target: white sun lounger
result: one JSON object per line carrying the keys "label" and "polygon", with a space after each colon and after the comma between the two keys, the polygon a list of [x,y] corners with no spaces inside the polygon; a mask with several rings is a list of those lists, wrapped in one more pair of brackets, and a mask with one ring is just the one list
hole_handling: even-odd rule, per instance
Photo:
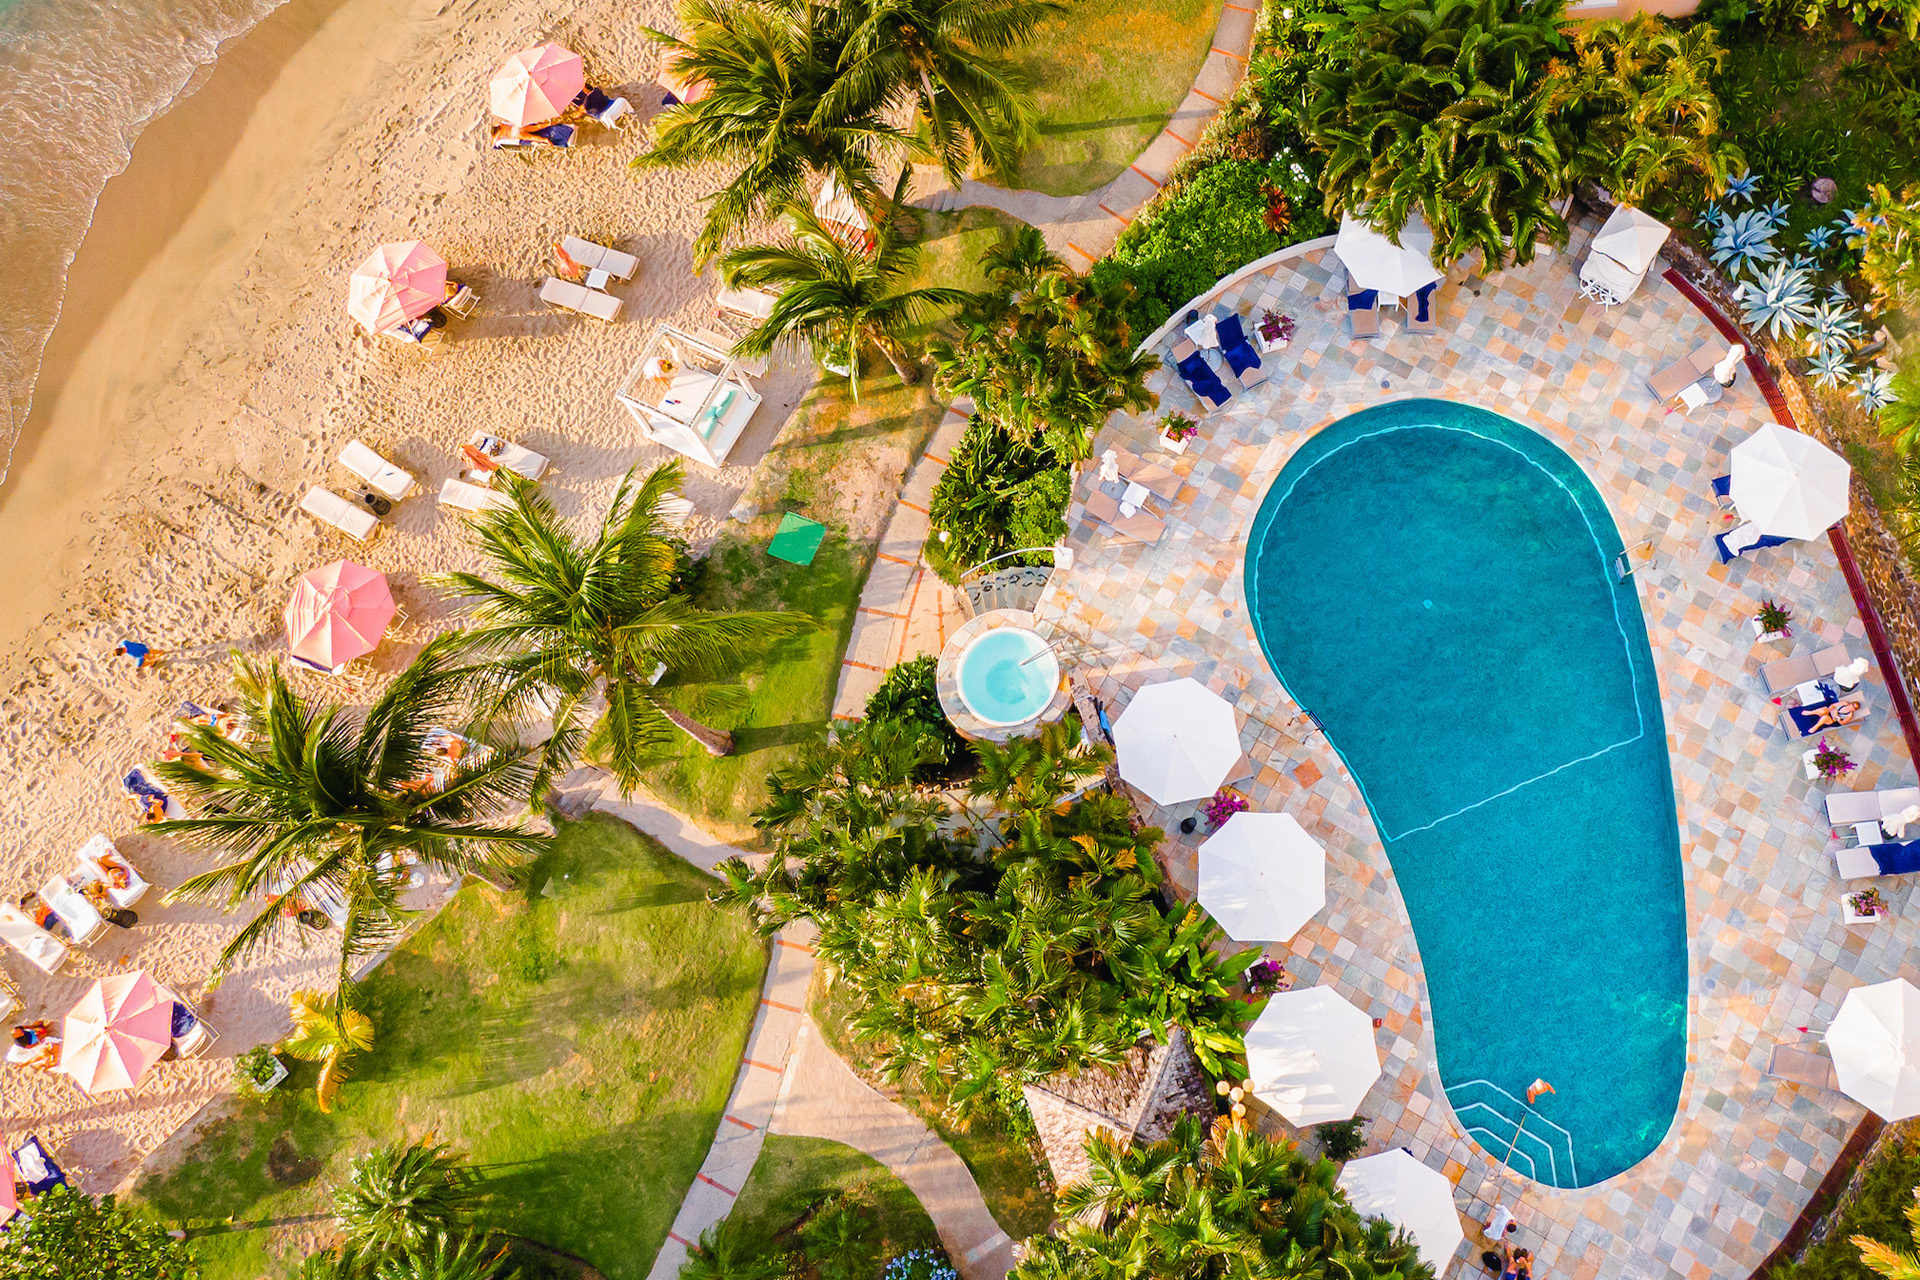
{"label": "white sun lounger", "polygon": [[476,431],[468,441],[468,446],[492,458],[502,467],[530,480],[538,480],[549,465],[549,458],[515,443],[482,431]]}
{"label": "white sun lounger", "polygon": [[77,946],[90,946],[107,930],[107,923],[90,901],[62,876],[54,875],[39,890],[40,897],[67,925]]}
{"label": "white sun lounger", "polygon": [[417,480],[412,474],[390,462],[357,439],[345,444],[337,460],[340,465],[389,498],[397,501],[406,497],[417,488]]}
{"label": "white sun lounger", "polygon": [[621,309],[621,300],[610,295],[558,277],[547,277],[541,286],[539,296],[548,305],[610,321],[616,319]]}
{"label": "white sun lounger", "polygon": [[158,988],[160,994],[188,1011],[194,1020],[192,1025],[184,1034],[173,1037],[172,1044],[174,1055],[178,1058],[194,1057],[203,1053],[219,1038],[218,1034],[190,1004],[169,988],[163,986]]}
{"label": "white sun lounger", "polygon": [[763,289],[721,287],[716,298],[716,307],[719,312],[732,314],[756,323],[765,321],[771,314],[779,296]]}
{"label": "white sun lounger", "polygon": [[372,512],[324,488],[316,486],[309,490],[300,503],[301,509],[358,541],[365,542],[379,523]]}
{"label": "white sun lounger", "polygon": [[1777,696],[1798,685],[1832,676],[1841,666],[1849,665],[1850,659],[1845,645],[1835,645],[1814,652],[1798,654],[1763,664],[1762,673],[1770,695]]}
{"label": "white sun lounger", "polygon": [[625,281],[633,277],[638,267],[638,257],[572,235],[562,236],[561,246],[567,255],[584,268],[603,271],[613,278]]}
{"label": "white sun lounger", "polygon": [[[121,855],[109,837],[104,834],[96,834],[75,852],[75,861],[81,875],[87,879],[99,880],[106,885],[109,898],[122,908],[129,908],[139,902],[151,886],[128,859]],[[129,882],[126,888],[116,888],[109,881],[98,865],[100,861],[119,867],[127,873]]]}
{"label": "white sun lounger", "polygon": [[1830,823],[1837,828],[1868,821],[1884,821],[1910,807],[1920,804],[1920,787],[1907,787],[1871,792],[1847,791],[1829,792],[1826,797],[1826,807]]}
{"label": "white sun lounger", "polygon": [[57,974],[67,959],[68,949],[59,939],[41,929],[18,907],[11,903],[0,903],[0,939],[40,969],[49,974]]}
{"label": "white sun lounger", "polygon": [[508,509],[512,504],[506,493],[452,478],[443,482],[439,499],[443,505],[470,512],[478,512],[491,509]]}

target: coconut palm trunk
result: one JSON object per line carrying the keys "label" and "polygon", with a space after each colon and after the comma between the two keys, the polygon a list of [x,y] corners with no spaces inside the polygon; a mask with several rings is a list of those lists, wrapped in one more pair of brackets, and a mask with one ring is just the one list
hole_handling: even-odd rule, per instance
{"label": "coconut palm trunk", "polygon": [[706,726],[674,708],[662,705],[661,711],[671,723],[696,741],[714,758],[730,755],[734,747],[734,739],[731,733]]}

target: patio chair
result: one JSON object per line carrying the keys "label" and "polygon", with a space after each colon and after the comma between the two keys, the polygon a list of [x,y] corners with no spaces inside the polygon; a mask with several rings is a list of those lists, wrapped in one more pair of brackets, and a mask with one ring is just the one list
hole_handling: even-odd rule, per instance
{"label": "patio chair", "polygon": [[1171,349],[1176,371],[1196,397],[1205,398],[1217,408],[1227,404],[1232,396],[1195,345],[1189,340],[1183,339]]}
{"label": "patio chair", "polygon": [[1259,354],[1247,337],[1240,315],[1223,307],[1216,307],[1214,313],[1217,336],[1222,354],[1228,364],[1231,373],[1244,389],[1265,381],[1270,374],[1262,365]]}
{"label": "patio chair", "polygon": [[511,507],[511,500],[505,493],[449,477],[442,485],[439,497],[440,504],[459,510],[476,513],[492,509],[503,510]]}
{"label": "patio chair", "polygon": [[551,462],[548,457],[500,437],[481,431],[475,431],[468,441],[468,447],[497,463],[500,467],[530,480],[538,481]]}
{"label": "patio chair", "polygon": [[[1844,645],[1835,645],[1814,652],[1797,654],[1768,662],[1761,667],[1761,674],[1770,696],[1779,696],[1799,685],[1831,677],[1840,667],[1849,665],[1848,652]],[[1916,803],[1920,803],[1920,790],[1915,790]]]}
{"label": "patio chair", "polygon": [[1903,842],[1884,842],[1871,845],[1840,847],[1835,854],[1837,875],[1843,880],[1910,874],[1920,870],[1920,840]]}
{"label": "patio chair", "polygon": [[562,236],[560,246],[571,259],[586,269],[604,271],[608,277],[624,281],[631,280],[638,268],[639,262],[635,256],[571,235]]}
{"label": "patio chair", "polygon": [[573,99],[573,104],[580,107],[588,116],[605,127],[616,128],[624,127],[622,123],[634,113],[627,98],[611,96],[597,88],[589,86]]}
{"label": "patio chair", "polygon": [[[75,852],[74,858],[79,874],[86,879],[97,880],[105,884],[108,896],[119,908],[131,908],[143,898],[150,886],[138,870],[124,855],[120,854],[110,838],[103,833],[93,836]],[[115,867],[124,872],[128,882],[124,888],[115,886],[106,871],[105,867]]]}
{"label": "patio chair", "polygon": [[168,990],[173,1002],[172,1039],[171,1053],[175,1058],[184,1059],[202,1055],[219,1037],[217,1031],[202,1019],[195,1010],[177,995]]}
{"label": "patio chair", "polygon": [[418,489],[418,481],[412,474],[390,462],[357,439],[348,442],[337,457],[338,464],[390,499],[399,501]]}
{"label": "patio chair", "polygon": [[1790,1045],[1776,1044],[1771,1051],[1766,1071],[1767,1075],[1793,1083],[1838,1092],[1837,1076],[1831,1057]]}
{"label": "patio chair", "polygon": [[1436,308],[1434,303],[1438,282],[1433,282],[1422,287],[1413,293],[1413,305],[1407,316],[1405,327],[1406,333],[1430,335],[1437,332]]}
{"label": "patio chair", "polygon": [[107,931],[108,924],[91,902],[62,876],[54,875],[37,890],[40,897],[67,926],[74,944],[83,947],[91,946]]}
{"label": "patio chair", "polygon": [[[1798,737],[1803,739],[1830,732],[1857,727],[1872,714],[1862,698],[1837,698],[1809,705],[1783,708]],[[1844,713],[1849,707],[1852,711],[1848,717],[1835,723],[1821,723],[1821,713],[1831,710],[1835,714]]]}
{"label": "patio chair", "polygon": [[1830,824],[1836,828],[1867,821],[1881,821],[1889,819],[1910,807],[1920,805],[1920,787],[1907,787],[1870,792],[1836,791],[1826,793],[1825,806]]}
{"label": "patio chair", "polygon": [[68,1185],[66,1176],[38,1137],[31,1135],[12,1152],[13,1168],[31,1195],[42,1195],[58,1186]]}
{"label": "patio chair", "polygon": [[479,299],[477,293],[470,287],[450,281],[448,282],[456,285],[456,292],[440,305],[443,310],[461,319],[469,318],[477,306]]}
{"label": "patio chair", "polygon": [[1672,399],[1710,373],[1718,359],[1715,343],[1704,343],[1686,357],[1667,366],[1650,377],[1646,384],[1657,402],[1664,402]]}
{"label": "patio chair", "polygon": [[1711,482],[1711,489],[1718,507],[1731,518],[1736,510],[1731,495],[1731,474],[1715,478]]}
{"label": "patio chair", "polygon": [[1786,537],[1760,534],[1757,523],[1747,522],[1725,533],[1713,535],[1720,563],[1728,563],[1749,551],[1784,545],[1794,540]]}
{"label": "patio chair", "polygon": [[1379,332],[1379,296],[1377,290],[1363,290],[1349,295],[1347,299],[1347,314],[1353,337],[1357,339],[1377,336]]}
{"label": "patio chair", "polygon": [[377,517],[370,511],[323,487],[311,487],[299,505],[302,510],[359,542],[365,542],[378,526]]}
{"label": "patio chair", "polygon": [[610,322],[618,317],[622,304],[621,300],[610,295],[558,277],[546,277],[538,293],[542,301],[553,307],[591,316]]}

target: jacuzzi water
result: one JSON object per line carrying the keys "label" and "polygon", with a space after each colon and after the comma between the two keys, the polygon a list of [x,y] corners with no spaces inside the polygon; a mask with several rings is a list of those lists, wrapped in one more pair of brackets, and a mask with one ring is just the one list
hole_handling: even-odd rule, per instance
{"label": "jacuzzi water", "polygon": [[1004,627],[989,631],[972,641],[962,653],[956,666],[959,692],[969,711],[993,726],[1018,725],[1039,715],[1050,701],[1059,680],[1058,661],[1043,638],[1030,630]]}
{"label": "jacuzzi water", "polygon": [[[1305,442],[1275,481],[1251,529],[1245,581],[1262,650],[1293,698],[1317,717],[1369,804],[1411,919],[1430,998],[1439,1075],[1457,1114],[1483,1148],[1521,1173],[1561,1187],[1589,1185],[1628,1168],[1656,1147],[1675,1116],[1685,1059],[1686,929],[1675,804],[1657,681],[1634,582],[1618,583],[1612,562],[1623,545],[1603,501],[1576,464],[1544,437],[1489,411],[1442,401],[1408,401],[1358,413]],[[1538,1078],[1554,1088],[1529,1109],[1526,1089]]]}

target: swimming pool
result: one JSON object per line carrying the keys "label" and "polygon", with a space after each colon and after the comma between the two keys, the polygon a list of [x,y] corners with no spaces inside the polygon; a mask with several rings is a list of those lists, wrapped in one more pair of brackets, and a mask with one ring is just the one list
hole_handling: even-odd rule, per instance
{"label": "swimming pool", "polygon": [[[1357,413],[1306,441],[1276,479],[1251,527],[1245,574],[1255,628],[1270,664],[1299,705],[1314,713],[1360,787],[1382,836],[1413,926],[1428,983],[1441,1081],[1460,1118],[1484,1148],[1522,1173],[1557,1186],[1587,1186],[1628,1168],[1656,1147],[1674,1118],[1685,1060],[1686,934],[1677,823],[1657,679],[1634,585],[1616,585],[1612,563],[1622,544],[1602,499],[1574,462],[1544,437],[1489,411],[1443,401],[1405,401]],[[1523,1098],[1536,1077],[1554,1086],[1530,1111]]]}

